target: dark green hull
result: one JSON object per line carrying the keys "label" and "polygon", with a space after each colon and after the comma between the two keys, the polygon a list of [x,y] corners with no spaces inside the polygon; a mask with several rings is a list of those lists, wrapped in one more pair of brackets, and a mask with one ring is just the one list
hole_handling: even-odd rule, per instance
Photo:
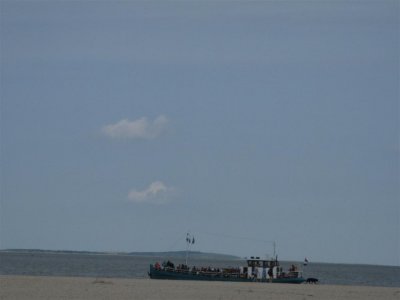
{"label": "dark green hull", "polygon": [[[178,271],[155,269],[153,265],[150,265],[150,272],[148,273],[151,279],[158,279],[181,280],[189,280],[212,281],[218,281],[241,282],[259,282],[258,280],[236,276],[229,275],[225,275],[218,273],[194,273],[187,271]],[[281,278],[275,278],[271,280],[262,280],[261,282],[283,283],[298,284],[302,283],[306,280],[301,277],[294,277],[296,278],[288,277],[283,277]]]}

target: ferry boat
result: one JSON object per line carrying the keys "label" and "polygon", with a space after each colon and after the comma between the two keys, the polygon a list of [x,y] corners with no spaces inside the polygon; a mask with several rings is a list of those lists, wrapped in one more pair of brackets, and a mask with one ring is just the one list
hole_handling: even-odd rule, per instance
{"label": "ferry boat", "polygon": [[190,248],[195,242],[194,237],[187,233],[186,238],[186,257],[185,264],[176,265],[169,261],[161,263],[150,264],[150,269],[148,274],[151,279],[193,280],[224,281],[249,282],[261,282],[284,283],[300,284],[306,281],[303,277],[301,271],[294,264],[286,273],[280,265],[275,249],[277,247],[273,241],[273,259],[263,259],[259,257],[252,257],[246,259],[247,265],[234,268],[194,267],[188,267],[188,257]]}
{"label": "ferry boat", "polygon": [[246,260],[247,265],[235,268],[220,268],[206,267],[208,268],[189,267],[184,264],[176,266],[170,261],[160,264],[159,262],[150,265],[150,270],[148,274],[151,279],[193,280],[222,281],[249,282],[260,282],[283,283],[299,284],[305,282],[301,272],[296,266],[292,265],[288,271],[284,272],[276,256],[275,259],[262,259],[259,257],[252,257]]}

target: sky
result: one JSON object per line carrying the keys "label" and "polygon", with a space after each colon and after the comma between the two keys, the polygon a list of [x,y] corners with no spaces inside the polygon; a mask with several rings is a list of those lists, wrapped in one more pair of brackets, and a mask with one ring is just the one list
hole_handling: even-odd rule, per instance
{"label": "sky", "polygon": [[1,114],[0,249],[25,248],[101,251],[172,251],[185,249],[186,232],[196,237],[192,250],[247,256],[272,254],[273,240],[280,259],[343,263],[400,265],[399,114],[399,1],[34,1],[15,1],[1,0]]}

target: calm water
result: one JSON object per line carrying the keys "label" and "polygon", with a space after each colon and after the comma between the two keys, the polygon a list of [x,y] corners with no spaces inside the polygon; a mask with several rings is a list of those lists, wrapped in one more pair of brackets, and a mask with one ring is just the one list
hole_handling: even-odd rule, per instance
{"label": "calm water", "polygon": [[[104,255],[82,254],[69,254],[61,253],[57,254],[41,253],[12,253],[0,252],[0,275],[30,275],[53,276],[76,276],[99,277],[142,278],[147,277],[148,268],[150,263],[163,260],[163,258],[130,256],[126,255]],[[397,287],[400,287],[400,267],[365,265],[334,264],[311,263],[302,269],[304,278],[311,277],[315,277],[319,279],[321,284],[363,285]],[[189,265],[222,267],[237,266],[242,265],[242,261],[230,260],[191,260]],[[291,265],[291,262],[280,262],[284,269]],[[173,262],[177,264],[184,263],[184,260],[173,259]]]}

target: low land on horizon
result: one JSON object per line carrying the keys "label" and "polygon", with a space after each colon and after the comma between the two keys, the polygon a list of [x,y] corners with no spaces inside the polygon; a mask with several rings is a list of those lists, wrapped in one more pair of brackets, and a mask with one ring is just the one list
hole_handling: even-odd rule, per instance
{"label": "low land on horizon", "polygon": [[[103,251],[90,251],[68,250],[57,250],[35,249],[4,249],[0,251],[1,252],[28,253],[38,253],[61,254],[85,254],[108,255],[125,255],[136,256],[159,257],[184,258],[186,255],[186,251],[164,251],[156,252],[152,251],[146,252],[131,252],[109,251],[110,252]],[[229,260],[244,259],[237,256],[227,254],[215,253],[204,252],[198,251],[190,251],[191,258],[204,259],[225,259]]]}

